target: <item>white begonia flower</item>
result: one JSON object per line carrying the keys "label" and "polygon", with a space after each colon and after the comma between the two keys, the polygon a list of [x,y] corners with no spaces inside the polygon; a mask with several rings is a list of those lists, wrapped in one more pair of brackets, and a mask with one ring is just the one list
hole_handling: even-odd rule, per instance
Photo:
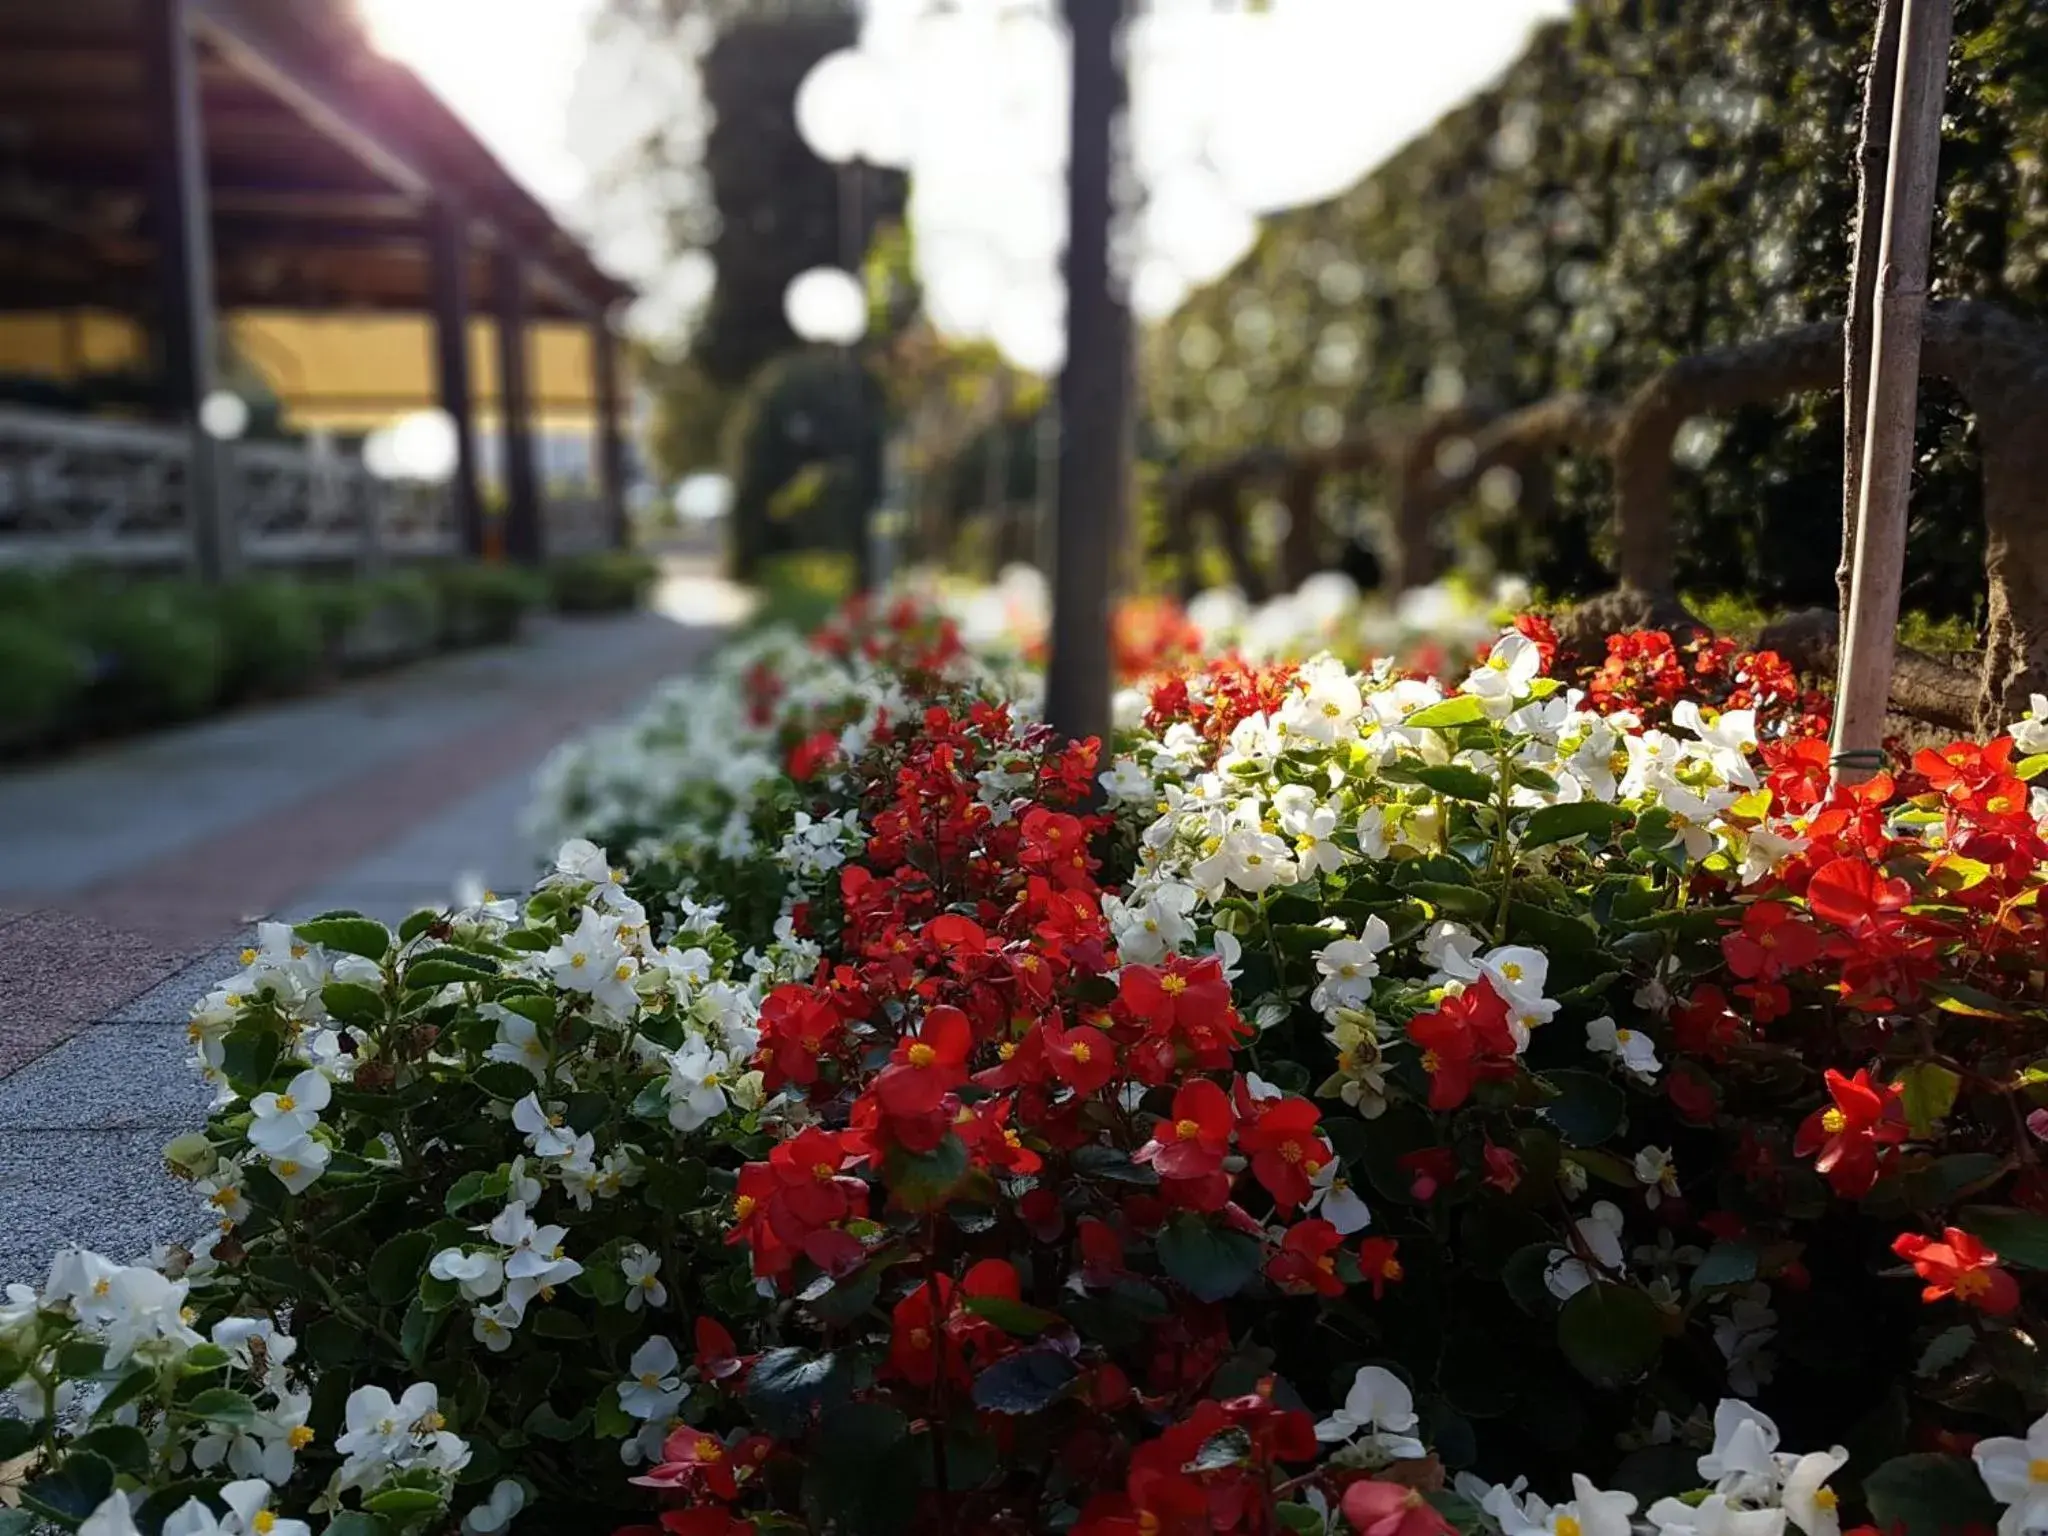
{"label": "white begonia flower", "polygon": [[1289,844],[1276,835],[1238,825],[1223,833],[1214,851],[1198,862],[1191,871],[1198,889],[1221,891],[1228,885],[1250,894],[1259,894],[1277,884],[1293,884],[1300,876]]}
{"label": "white begonia flower", "polygon": [[1544,1278],[1547,1289],[1559,1300],[1566,1300],[1608,1274],[1620,1273],[1626,1264],[1622,1240],[1624,1220],[1621,1210],[1609,1201],[1595,1203],[1588,1215],[1573,1223],[1574,1246],[1550,1250]]}
{"label": "white begonia flower", "polygon": [[239,1369],[255,1371],[260,1353],[266,1385],[275,1385],[283,1380],[279,1368],[291,1359],[297,1351],[298,1341],[283,1331],[268,1317],[233,1316],[219,1320],[212,1329],[211,1342],[228,1351],[232,1361]]}
{"label": "white begonia flower", "polygon": [[1748,886],[1770,877],[1786,858],[1805,850],[1808,840],[1802,837],[1782,835],[1760,826],[1748,830],[1745,836],[1740,869],[1740,884]]}
{"label": "white begonia flower", "polygon": [[1312,1006],[1326,1014],[1338,1008],[1364,1009],[1372,999],[1374,979],[1379,975],[1379,956],[1391,943],[1390,930],[1382,919],[1374,915],[1368,917],[1360,937],[1338,939],[1318,952],[1315,958],[1316,971],[1322,979],[1311,997]]}
{"label": "white begonia flower", "polygon": [[1679,1193],[1676,1163],[1669,1150],[1651,1146],[1639,1150],[1633,1160],[1633,1170],[1638,1182],[1645,1186],[1645,1203],[1648,1208],[1655,1210],[1664,1199],[1674,1197]]}
{"label": "white begonia flower", "polygon": [[312,1536],[307,1522],[279,1516],[267,1506],[276,1491],[262,1478],[253,1477],[230,1483],[220,1490],[220,1497],[229,1507],[231,1519],[222,1521],[223,1536]]}
{"label": "white begonia flower", "polygon": [[1661,1069],[1661,1062],[1657,1056],[1654,1042],[1643,1032],[1619,1027],[1611,1016],[1603,1015],[1588,1022],[1586,1026],[1588,1048],[1596,1053],[1613,1057],[1627,1070],[1643,1078],[1653,1078]]}
{"label": "white begonia flower", "polygon": [[509,1063],[526,1068],[539,1081],[546,1081],[550,1049],[533,1020],[497,1004],[488,1004],[479,1012],[497,1022],[497,1037],[486,1053],[489,1060]]}
{"label": "white begonia flower", "polygon": [[1714,1437],[1712,1448],[1697,1460],[1698,1475],[1717,1492],[1736,1499],[1775,1499],[1781,1481],[1775,1456],[1781,1435],[1774,1421],[1751,1404],[1735,1399],[1723,1399],[1717,1406],[1713,1421]]}
{"label": "white begonia flower", "polygon": [[729,1104],[723,1084],[732,1067],[723,1052],[711,1049],[703,1039],[692,1037],[667,1058],[669,1074],[666,1086],[669,1122],[679,1131],[690,1132],[728,1112]]}
{"label": "white begonia flower", "polygon": [[1783,1510],[1767,1508],[1760,1509],[1732,1501],[1726,1496],[1716,1492],[1695,1506],[1676,1498],[1664,1498],[1651,1506],[1646,1515],[1657,1536],[1785,1536],[1787,1518]]}
{"label": "white begonia flower", "polygon": [[569,1129],[563,1116],[549,1113],[542,1105],[535,1094],[530,1093],[515,1104],[511,1117],[514,1127],[527,1137],[529,1146],[536,1156],[544,1158],[560,1158],[574,1150],[577,1135]]}
{"label": "white begonia flower", "polygon": [[715,964],[710,954],[700,946],[680,950],[669,944],[648,959],[643,969],[643,974],[659,977],[677,996],[679,1002],[687,1004],[712,980]]}
{"label": "white begonia flower", "polygon": [[1371,1222],[1371,1211],[1343,1173],[1340,1159],[1333,1158],[1321,1165],[1311,1177],[1312,1194],[1304,1206],[1304,1213],[1313,1212],[1328,1222],[1342,1235],[1347,1236],[1367,1228]]}
{"label": "white begonia flower", "polygon": [[1352,858],[1333,841],[1340,820],[1337,806],[1319,801],[1314,791],[1305,785],[1287,784],[1275,791],[1271,800],[1282,835],[1292,841],[1294,854],[1303,878],[1337,870]]}
{"label": "white begonia flower", "polygon": [[301,1193],[323,1174],[331,1158],[330,1149],[323,1143],[307,1138],[303,1138],[269,1156],[268,1165],[271,1172],[291,1194]]}
{"label": "white begonia flower", "polygon": [[501,1353],[509,1348],[514,1333],[523,1321],[524,1302],[516,1302],[508,1298],[503,1302],[479,1304],[474,1308],[472,1318],[472,1337],[493,1353]]}
{"label": "white begonia flower", "polygon": [[1598,1490],[1583,1474],[1572,1474],[1573,1501],[1551,1507],[1532,1495],[1518,1509],[1511,1496],[1495,1510],[1488,1510],[1500,1523],[1503,1536],[1633,1536],[1631,1518],[1638,1506],[1635,1496],[1626,1492]]}
{"label": "white begonia flower", "polygon": [[581,1211],[591,1210],[599,1178],[599,1171],[594,1160],[595,1140],[590,1132],[577,1137],[570,1151],[557,1164],[556,1171],[565,1192]]}
{"label": "white begonia flower", "polygon": [[1430,979],[1439,984],[1442,979],[1472,981],[1480,974],[1478,956],[1481,941],[1472,932],[1454,921],[1443,919],[1431,924],[1422,937],[1419,947],[1422,958],[1438,974]]}
{"label": "white begonia flower", "polygon": [[1346,1442],[1365,1432],[1371,1434],[1379,1448],[1398,1459],[1419,1459],[1428,1453],[1411,1434],[1417,1423],[1412,1392],[1401,1379],[1382,1367],[1368,1365],[1358,1369],[1342,1407],[1316,1425],[1317,1440],[1327,1443]]}
{"label": "white begonia flower", "polygon": [[1170,953],[1179,953],[1196,941],[1198,931],[1191,917],[1199,897],[1191,885],[1168,881],[1155,886],[1141,903],[1128,904],[1113,897],[1104,897],[1103,912],[1110,923],[1120,957],[1125,963],[1158,964]]}
{"label": "white begonia flower", "polygon": [[279,1155],[307,1139],[318,1124],[320,1111],[326,1107],[331,1097],[331,1086],[326,1076],[314,1069],[296,1075],[283,1094],[267,1092],[258,1095],[250,1102],[254,1118],[246,1134],[250,1144],[266,1154]]}
{"label": "white begonia flower", "polygon": [[1715,1322],[1712,1335],[1727,1361],[1730,1387],[1741,1396],[1752,1396],[1774,1377],[1776,1357],[1769,1347],[1775,1337],[1777,1314],[1769,1307],[1770,1293],[1768,1285],[1757,1281],[1732,1300],[1729,1313]]}
{"label": "white begonia flower", "polygon": [[466,1536],[491,1536],[506,1529],[526,1505],[526,1488],[515,1479],[505,1478],[497,1481],[485,1501],[473,1507],[464,1516],[461,1527]]}
{"label": "white begonia flower", "polygon": [[[1848,1461],[1848,1451],[1838,1446],[1826,1451],[1813,1452],[1793,1459],[1785,1470],[1780,1502],[1792,1524],[1807,1536],[1841,1536],[1838,1496],[1825,1484]],[[1780,1456],[1781,1464],[1788,1459]]]}
{"label": "white begonia flower", "polygon": [[127,1495],[116,1491],[94,1509],[78,1527],[78,1536],[140,1536],[139,1529],[135,1523]]}
{"label": "white begonia flower", "polygon": [[468,1300],[482,1300],[495,1295],[503,1287],[505,1276],[503,1261],[498,1255],[487,1250],[466,1251],[457,1247],[450,1247],[434,1255],[429,1265],[429,1274],[435,1278],[456,1283],[461,1296]]}
{"label": "white begonia flower", "polygon": [[225,1158],[218,1163],[211,1173],[194,1181],[194,1189],[204,1197],[205,1203],[224,1231],[247,1219],[252,1210],[244,1192],[244,1172],[242,1164],[234,1158]]}
{"label": "white begonia flower", "polygon": [[526,1173],[524,1156],[513,1158],[509,1166],[506,1195],[508,1200],[529,1208],[538,1203],[542,1193],[542,1183]]}
{"label": "white begonia flower", "polygon": [[1108,804],[1113,807],[1128,805],[1150,807],[1157,799],[1157,787],[1152,777],[1132,755],[1120,754],[1113,760],[1111,768],[1101,773],[1098,778]]}
{"label": "white begonia flower", "polygon": [[1619,795],[1624,798],[1635,798],[1661,789],[1684,760],[1684,747],[1675,738],[1660,730],[1651,729],[1621,737],[1628,759],[1628,766],[1619,786]]}
{"label": "white begonia flower", "polygon": [[2024,756],[2034,756],[2048,751],[2048,695],[2033,694],[2026,714],[2010,725],[2008,732],[2012,737],[2016,748]]}
{"label": "white begonia flower", "polygon": [[540,961],[558,987],[592,996],[601,988],[616,984],[616,969],[627,957],[618,939],[616,921],[592,907],[583,908],[576,929],[543,954]]}
{"label": "white begonia flower", "polygon": [[1734,790],[1712,789],[1698,791],[1674,779],[1659,780],[1656,787],[1660,804],[1672,821],[1674,832],[1671,845],[1683,845],[1690,860],[1697,862],[1713,854],[1720,845],[1720,815],[1738,798]]}
{"label": "white begonia flower", "polygon": [[574,838],[562,843],[555,856],[553,874],[563,880],[603,885],[613,882],[615,875],[604,850],[586,839]]}
{"label": "white begonia flower", "polygon": [[1675,705],[1671,714],[1674,724],[1693,733],[1701,745],[1695,755],[1705,759],[1725,783],[1753,789],[1759,784],[1747,754],[1756,745],[1755,712],[1750,709],[1726,711],[1712,717],[1693,700],[1685,699]]}
{"label": "white begonia flower", "polygon": [[644,1342],[629,1360],[630,1377],[620,1385],[618,1392],[621,1409],[633,1417],[644,1420],[663,1420],[670,1416],[681,1401],[684,1393],[678,1369],[679,1358],[672,1343],[665,1336],[655,1335]]}
{"label": "white begonia flower", "polygon": [[1537,644],[1517,631],[1510,630],[1502,634],[1492,647],[1485,662],[1471,672],[1460,687],[1460,692],[1480,699],[1489,718],[1505,720],[1541,671],[1541,653]]}
{"label": "white begonia flower", "polygon": [[335,1448],[345,1459],[369,1461],[394,1461],[408,1448],[421,1425],[439,1430],[438,1390],[432,1383],[414,1383],[395,1401],[386,1389],[371,1384],[355,1389],[345,1403],[344,1431],[336,1440]]}
{"label": "white begonia flower", "polygon": [[644,1308],[659,1308],[666,1305],[668,1294],[659,1276],[661,1258],[647,1249],[636,1245],[623,1250],[620,1260],[621,1269],[628,1286],[624,1305],[630,1313]]}
{"label": "white begonia flower", "polygon": [[1503,945],[1490,950],[1477,960],[1477,970],[1487,978],[1511,1010],[1527,1005],[1546,1003],[1544,989],[1547,982],[1548,960],[1541,950],[1522,945]]}
{"label": "white begonia flower", "polygon": [[2048,1528],[2048,1414],[2032,1423],[2024,1439],[2013,1437],[1996,1437],[1979,1440],[1970,1453],[1985,1487],[2004,1508],[1998,1528],[1999,1536],[2028,1536]]}

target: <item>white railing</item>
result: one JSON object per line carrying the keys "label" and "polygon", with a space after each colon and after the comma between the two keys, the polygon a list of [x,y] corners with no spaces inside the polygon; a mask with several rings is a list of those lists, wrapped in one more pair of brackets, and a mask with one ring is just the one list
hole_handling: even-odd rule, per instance
{"label": "white railing", "polygon": [[551,489],[545,497],[543,508],[544,553],[553,556],[584,553],[609,547],[613,535],[602,498],[595,491],[581,487],[566,487],[559,490]]}
{"label": "white railing", "polygon": [[177,564],[189,559],[193,535],[186,492],[190,461],[190,439],[180,431],[148,425],[84,420],[12,408],[0,410],[0,564],[90,562],[132,564]]}
{"label": "white railing", "polygon": [[[37,411],[0,409],[0,565],[85,563],[175,567],[195,562],[195,532],[186,490],[193,452],[191,435],[175,428],[81,419]],[[453,498],[448,486],[378,480],[355,457],[282,443],[238,443],[222,449],[223,494],[234,526],[231,564],[267,568],[333,564],[373,565],[383,560],[453,556],[461,550]]]}

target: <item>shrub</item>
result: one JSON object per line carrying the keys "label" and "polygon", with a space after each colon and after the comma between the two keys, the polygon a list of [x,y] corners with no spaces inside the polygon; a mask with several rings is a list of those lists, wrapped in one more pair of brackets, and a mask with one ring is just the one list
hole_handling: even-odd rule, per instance
{"label": "shrub", "polygon": [[754,583],[761,597],[752,622],[758,627],[778,626],[807,633],[823,625],[852,592],[854,577],[852,558],[842,554],[815,551],[765,560]]}
{"label": "shrub", "polygon": [[441,619],[440,643],[445,647],[500,643],[516,638],[525,616],[543,602],[548,594],[543,579],[531,572],[507,565],[453,563],[431,567],[430,575],[439,596]]}
{"label": "shrub", "polygon": [[249,578],[226,583],[210,595],[225,649],[225,688],[231,696],[286,694],[307,688],[318,677],[326,656],[321,614],[303,584],[284,578]]}
{"label": "shrub", "polygon": [[433,581],[422,572],[405,569],[352,583],[353,590],[333,601],[329,615],[342,620],[337,653],[343,666],[355,670],[373,669],[413,659],[435,648],[441,631],[440,599]]}
{"label": "shrub", "polygon": [[636,552],[611,550],[569,556],[552,562],[544,569],[554,607],[565,613],[600,613],[621,611],[643,605],[660,573],[654,560]]}
{"label": "shrub", "polygon": [[17,751],[47,743],[72,721],[90,679],[89,659],[80,647],[55,626],[35,615],[0,611],[0,750]]}
{"label": "shrub", "polygon": [[122,730],[181,721],[206,712],[220,696],[228,657],[221,629],[204,589],[186,582],[150,581],[124,585],[90,582],[78,587],[80,607],[74,619],[77,633],[94,655],[94,681],[86,703],[93,723],[99,729]]}

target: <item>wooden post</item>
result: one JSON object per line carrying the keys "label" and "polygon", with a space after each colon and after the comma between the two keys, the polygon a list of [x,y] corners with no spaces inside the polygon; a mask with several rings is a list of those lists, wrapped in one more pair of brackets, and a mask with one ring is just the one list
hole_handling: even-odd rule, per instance
{"label": "wooden post", "polygon": [[462,551],[472,559],[485,555],[486,529],[478,478],[469,333],[470,310],[468,221],[462,209],[449,201],[439,201],[432,208],[430,227],[433,316],[438,402],[453,424],[457,453],[451,488]]}
{"label": "wooden post", "polygon": [[512,561],[525,565],[539,565],[544,553],[542,518],[531,425],[531,401],[527,343],[528,311],[525,266],[516,252],[500,244],[493,259],[502,442],[504,451],[505,549]]}
{"label": "wooden post", "polygon": [[1110,628],[1114,578],[1125,528],[1128,493],[1129,312],[1113,289],[1109,261],[1115,121],[1125,102],[1124,80],[1117,54],[1125,0],[1065,0],[1073,45],[1069,198],[1070,219],[1065,271],[1068,300],[1067,355],[1057,388],[1060,429],[1051,631],[1047,691],[1047,720],[1064,735],[1077,739],[1109,737],[1111,693]]}
{"label": "wooden post", "polygon": [[1878,278],[1889,151],[1898,74],[1899,35],[1904,0],[1881,0],[1862,105],[1857,154],[1857,201],[1851,238],[1851,267],[1847,311],[1844,324],[1844,464],[1842,548],[1837,573],[1838,603],[1837,656],[1846,655],[1868,404],[1872,340],[1872,315]]}
{"label": "wooden post", "polygon": [[1905,0],[1873,327],[1872,360],[1848,630],[1836,705],[1833,765],[1837,782],[1858,783],[1882,766],[1881,747],[1890,688],[1902,578],[1917,406],[1918,374],[1952,16],[1951,0]]}
{"label": "wooden post", "polygon": [[617,338],[610,325],[608,315],[601,311],[593,322],[591,332],[596,414],[594,452],[596,476],[610,546],[623,549],[631,542],[627,508],[625,444],[621,429]]}
{"label": "wooden post", "polygon": [[187,0],[145,0],[141,20],[149,131],[148,213],[158,279],[157,356],[169,410],[188,434],[187,506],[197,570],[206,581],[221,580],[237,564],[237,544],[227,483],[226,450],[200,427],[200,406],[215,386],[217,335],[216,295],[198,71]]}

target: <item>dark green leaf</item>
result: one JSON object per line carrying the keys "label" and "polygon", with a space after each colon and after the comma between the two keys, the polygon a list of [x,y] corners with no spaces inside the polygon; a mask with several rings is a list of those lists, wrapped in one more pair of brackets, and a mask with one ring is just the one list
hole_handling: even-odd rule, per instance
{"label": "dark green leaf", "polygon": [[232,1082],[243,1085],[261,1084],[268,1080],[276,1066],[281,1047],[279,1037],[269,1029],[256,1024],[233,1029],[222,1041],[222,1070]]}
{"label": "dark green leaf", "polygon": [[1955,1105],[1961,1079],[1951,1069],[1934,1062],[1916,1062],[1907,1066],[1896,1079],[1911,1134],[1918,1140],[1932,1136],[1938,1124]]}
{"label": "dark green leaf", "polygon": [[351,1510],[334,1515],[324,1529],[324,1536],[389,1536],[390,1527],[385,1522],[374,1515]]}
{"label": "dark green leaf", "polygon": [[487,1200],[495,1200],[503,1196],[507,1187],[506,1175],[503,1170],[484,1171],[472,1170],[459,1177],[450,1188],[444,1200],[444,1210],[451,1217],[472,1205]]}
{"label": "dark green leaf", "polygon": [[201,1391],[181,1405],[182,1410],[193,1417],[238,1428],[249,1428],[258,1423],[261,1417],[253,1400],[243,1393],[233,1389],[216,1387]]}
{"label": "dark green leaf", "polygon": [[2028,1269],[2048,1269],[2048,1219],[2023,1210],[2001,1207],[1973,1206],[1962,1209],[1956,1216],[1956,1225],[1988,1244],[2005,1264]]}
{"label": "dark green leaf", "polygon": [[1875,1524],[1893,1536],[1954,1536],[1967,1529],[1992,1529],[1999,1520],[2000,1510],[1971,1464],[1959,1458],[1932,1453],[1900,1456],[1875,1468],[1864,1480],[1863,1491]]}
{"label": "dark green leaf", "polygon": [[319,918],[297,925],[292,932],[304,942],[382,962],[391,948],[391,935],[384,925],[358,915],[334,915]]}
{"label": "dark green leaf", "polygon": [[71,1444],[71,1452],[86,1451],[103,1458],[118,1472],[140,1477],[145,1475],[150,1465],[151,1453],[148,1440],[140,1429],[124,1424],[105,1424],[78,1437]]}
{"label": "dark green leaf", "polygon": [[24,1507],[76,1527],[112,1494],[115,1474],[113,1466],[100,1456],[86,1451],[67,1456],[59,1468],[25,1485],[20,1492]]}
{"label": "dark green leaf", "polygon": [[1007,1333],[1022,1335],[1035,1335],[1061,1324],[1062,1320],[1056,1313],[1002,1296],[970,1296],[963,1303],[965,1311],[990,1321]]}
{"label": "dark green leaf", "polygon": [[1621,1089],[1604,1076],[1585,1070],[1563,1069],[1543,1073],[1540,1080],[1556,1093],[1539,1108],[1539,1115],[1556,1130],[1565,1141],[1576,1147],[1593,1147],[1611,1137],[1619,1129],[1626,1114],[1627,1100]]}
{"label": "dark green leaf", "polygon": [[1971,1017],[2011,1020],[2023,1017],[2012,1005],[1988,993],[1959,982],[1935,980],[1927,983],[1927,991],[1941,1010]]}
{"label": "dark green leaf", "polygon": [[1157,1243],[1161,1263],[1168,1273],[1201,1301],[1218,1302],[1237,1294],[1259,1272],[1260,1248],[1257,1240],[1246,1234],[1214,1224],[1193,1213],[1184,1213],[1162,1230]]}
{"label": "dark green leaf", "polygon": [[506,1102],[515,1102],[536,1091],[536,1081],[532,1073],[523,1067],[509,1062],[486,1062],[471,1073],[471,1080],[493,1098]]}
{"label": "dark green leaf", "polygon": [[921,1470],[914,1455],[921,1445],[912,1439],[905,1414],[879,1403],[857,1401],[827,1411],[805,1468],[802,1497],[815,1528],[836,1530],[848,1536],[893,1536],[915,1525]]}
{"label": "dark green leaf", "polygon": [[543,1399],[526,1417],[523,1426],[527,1433],[549,1440],[568,1441],[577,1438],[588,1429],[593,1412],[587,1407],[572,1418],[562,1418],[547,1400]]}
{"label": "dark green leaf", "polygon": [[1628,814],[1623,810],[1599,801],[1588,800],[1540,807],[1529,814],[1522,831],[1520,846],[1526,850],[1585,835],[1593,835],[1604,839]]}
{"label": "dark green leaf", "polygon": [[1401,777],[1423,785],[1446,797],[1469,802],[1489,803],[1499,794],[1499,784],[1495,778],[1460,764],[1439,764],[1413,765],[1403,764]]}
{"label": "dark green leaf", "polygon": [[1075,1150],[1070,1164],[1078,1176],[1150,1187],[1158,1184],[1158,1175],[1151,1166],[1132,1163],[1127,1153],[1118,1148],[1089,1143]]}
{"label": "dark green leaf", "polygon": [[328,1012],[341,1023],[360,1026],[379,1022],[384,1017],[385,1003],[383,995],[378,989],[359,983],[344,981],[331,981],[322,988],[322,1001]]}
{"label": "dark green leaf", "polygon": [[426,932],[442,919],[442,913],[435,909],[419,909],[410,914],[399,927],[398,934],[401,943],[409,943]]}
{"label": "dark green leaf", "polygon": [[370,1260],[367,1281],[370,1294],[383,1305],[397,1305],[414,1295],[420,1277],[434,1251],[434,1236],[424,1229],[400,1234],[380,1245]]}
{"label": "dark green leaf", "polygon": [[1563,1304],[1558,1317],[1558,1341],[1568,1360],[1596,1385],[1615,1386],[1638,1377],[1657,1361],[1665,1336],[1665,1313],[1648,1294],[1634,1287],[1596,1282],[1578,1291]]}
{"label": "dark green leaf", "polygon": [[0,1418],[0,1461],[12,1460],[25,1454],[37,1444],[40,1437],[37,1422],[11,1418]]}
{"label": "dark green leaf", "polygon": [[1031,1349],[1007,1357],[982,1372],[974,1381],[973,1400],[983,1410],[1008,1414],[1037,1413],[1059,1398],[1080,1373],[1071,1359],[1055,1350]]}
{"label": "dark green leaf", "polygon": [[1719,1287],[1746,1283],[1756,1278],[1759,1256],[1758,1248],[1749,1241],[1739,1240],[1719,1241],[1710,1247],[1691,1277],[1691,1287],[1695,1294]]}
{"label": "dark green leaf", "polygon": [[400,1344],[407,1361],[416,1371],[424,1368],[425,1356],[444,1319],[450,1315],[449,1311],[429,1312],[415,1296],[406,1311],[400,1328]]}
{"label": "dark green leaf", "polygon": [[895,1201],[909,1212],[920,1213],[938,1209],[961,1183],[967,1171],[969,1161],[964,1143],[956,1136],[947,1134],[931,1152],[912,1154],[899,1147],[892,1148],[884,1161],[884,1180]]}

